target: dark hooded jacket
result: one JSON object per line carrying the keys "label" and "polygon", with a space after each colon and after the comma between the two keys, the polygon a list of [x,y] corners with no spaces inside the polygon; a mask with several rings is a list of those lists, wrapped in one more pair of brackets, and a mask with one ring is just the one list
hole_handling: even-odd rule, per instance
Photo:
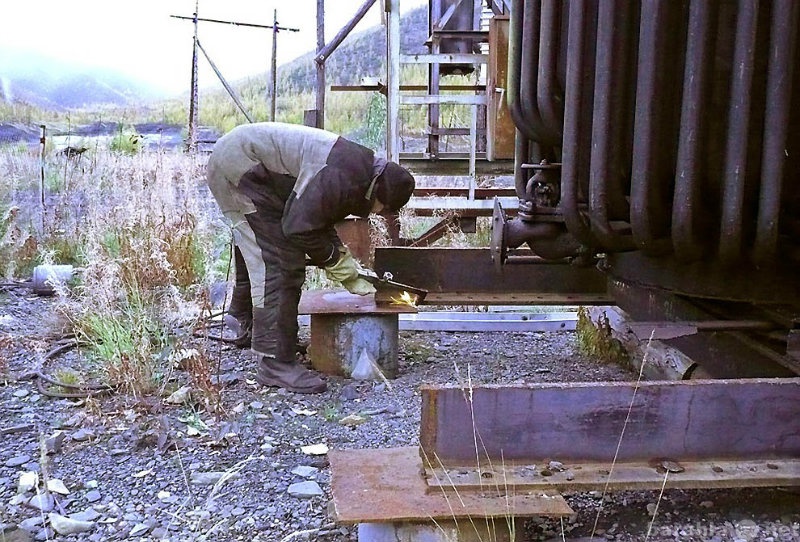
{"label": "dark hooded jacket", "polygon": [[278,123],[258,123],[239,126],[221,138],[216,144],[208,165],[208,183],[224,214],[235,221],[235,215],[257,212],[267,219],[281,222],[283,232],[289,240],[308,255],[312,264],[325,267],[338,262],[340,241],[333,226],[349,215],[367,217],[374,202],[371,185],[384,162],[369,149],[325,131],[303,126]]}

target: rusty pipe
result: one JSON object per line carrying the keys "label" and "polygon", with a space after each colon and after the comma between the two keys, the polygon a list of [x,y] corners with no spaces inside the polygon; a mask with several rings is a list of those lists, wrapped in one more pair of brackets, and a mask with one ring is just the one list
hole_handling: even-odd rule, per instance
{"label": "rusty pipe", "polygon": [[709,86],[713,64],[711,60],[715,42],[716,5],[710,2],[698,1],[691,2],[687,40],[686,66],[684,76],[679,143],[676,167],[676,174],[672,213],[672,234],[673,248],[678,259],[682,261],[698,260],[703,255],[703,247],[700,238],[701,225],[698,218],[702,211],[701,191],[703,163],[706,154],[704,146],[709,106]]}
{"label": "rusty pipe", "polygon": [[740,260],[743,252],[748,155],[748,146],[750,138],[751,108],[755,63],[755,56],[759,9],[757,0],[739,0],[733,64],[730,104],[728,114],[728,130],[726,144],[719,247],[719,256],[723,263],[730,265]]}
{"label": "rusty pipe", "polygon": [[763,146],[760,193],[754,257],[757,263],[764,264],[775,259],[778,252],[779,220],[787,158],[789,118],[792,99],[794,70],[799,59],[797,53],[797,33],[799,5],[796,0],[774,0],[772,8],[771,33],[766,91],[765,130]]}
{"label": "rusty pipe", "polygon": [[567,228],[582,244],[591,247],[598,246],[598,242],[592,233],[585,215],[581,207],[581,180],[587,176],[588,147],[585,143],[585,134],[591,135],[586,124],[586,116],[585,111],[593,93],[593,82],[587,69],[587,37],[590,20],[589,6],[592,2],[584,0],[575,0],[570,2],[567,47],[567,57],[565,95],[565,108],[562,167],[561,196],[560,204]]}
{"label": "rusty pipe", "polygon": [[524,47],[521,54],[520,97],[521,108],[524,120],[531,126],[536,136],[533,140],[548,146],[560,146],[561,138],[547,129],[543,121],[538,107],[537,94],[537,85],[539,74],[539,53],[541,45],[540,27],[541,11],[540,0],[527,0],[525,4],[522,35]]}
{"label": "rusty pipe", "polygon": [[576,257],[580,250],[581,245],[566,229],[563,224],[548,222],[530,223],[516,218],[505,223],[505,230],[504,241],[506,248],[512,249],[527,244],[533,253],[547,260],[555,260]]}
{"label": "rusty pipe", "polygon": [[512,0],[512,6],[509,23],[509,44],[507,78],[507,105],[513,121],[519,131],[529,140],[535,140],[539,137],[532,127],[528,124],[523,114],[520,96],[520,78],[522,63],[523,28],[525,9],[525,0]]}
{"label": "rusty pipe", "polygon": [[593,233],[604,249],[614,251],[634,250],[633,237],[616,233],[609,220],[610,208],[627,207],[622,190],[621,148],[624,137],[624,94],[627,88],[625,59],[629,12],[627,0],[611,0],[604,0],[599,6],[597,40],[594,103],[590,165],[590,218]]}
{"label": "rusty pipe", "polygon": [[671,65],[667,57],[669,49],[676,45],[667,41],[673,38],[670,9],[677,11],[681,7],[675,5],[674,0],[653,0],[643,3],[640,19],[638,73],[631,181],[631,223],[634,240],[638,248],[652,254],[663,250],[664,241],[662,237],[667,229],[669,209],[665,209],[664,201],[667,194],[667,181],[672,179],[664,166],[667,162],[672,142],[667,131]]}
{"label": "rusty pipe", "polygon": [[558,83],[558,69],[561,2],[554,0],[542,0],[541,5],[539,60],[537,94],[538,107],[542,121],[547,129],[560,141],[563,135],[563,92]]}

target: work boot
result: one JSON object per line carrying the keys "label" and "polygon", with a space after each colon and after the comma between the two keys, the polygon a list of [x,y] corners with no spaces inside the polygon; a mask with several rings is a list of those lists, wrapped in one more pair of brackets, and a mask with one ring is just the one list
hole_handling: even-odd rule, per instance
{"label": "work boot", "polygon": [[306,369],[297,363],[288,363],[275,360],[261,355],[256,374],[256,381],[265,386],[277,386],[296,393],[310,394],[323,393],[327,388],[327,384],[316,372]]}
{"label": "work boot", "polygon": [[239,348],[250,348],[252,340],[252,318],[242,318],[236,317],[230,314],[226,314],[223,318],[223,321],[226,327],[232,331],[235,337],[229,342]]}

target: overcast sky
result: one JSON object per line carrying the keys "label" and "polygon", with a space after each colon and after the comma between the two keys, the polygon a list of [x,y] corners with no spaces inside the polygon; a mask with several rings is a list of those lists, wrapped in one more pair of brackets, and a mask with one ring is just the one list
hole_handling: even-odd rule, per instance
{"label": "overcast sky", "polygon": [[[110,68],[170,93],[188,91],[193,27],[192,22],[169,17],[173,15],[191,16],[195,8],[195,0],[3,0],[0,10],[0,51],[34,52],[54,58],[53,70],[67,62],[90,67]],[[299,28],[299,32],[280,32],[278,38],[278,65],[282,64],[316,48],[316,0],[199,0],[198,17],[270,25],[277,7],[279,26]],[[200,42],[223,75],[230,81],[269,71],[272,35],[271,30],[239,27],[214,23],[200,23],[199,32]],[[363,4],[363,0],[326,0],[326,41],[330,40]],[[355,32],[380,23],[380,2],[376,2]],[[205,87],[217,81],[205,60],[201,59],[200,84]],[[423,5],[427,0],[400,0],[401,12]]]}

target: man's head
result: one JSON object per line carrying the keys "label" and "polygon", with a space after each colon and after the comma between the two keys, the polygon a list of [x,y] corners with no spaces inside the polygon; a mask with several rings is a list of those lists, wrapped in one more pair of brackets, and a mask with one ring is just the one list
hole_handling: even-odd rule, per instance
{"label": "man's head", "polygon": [[412,195],[415,185],[414,177],[404,168],[393,162],[386,162],[378,176],[375,184],[374,193],[377,200],[384,205],[384,211],[397,211],[407,203]]}

